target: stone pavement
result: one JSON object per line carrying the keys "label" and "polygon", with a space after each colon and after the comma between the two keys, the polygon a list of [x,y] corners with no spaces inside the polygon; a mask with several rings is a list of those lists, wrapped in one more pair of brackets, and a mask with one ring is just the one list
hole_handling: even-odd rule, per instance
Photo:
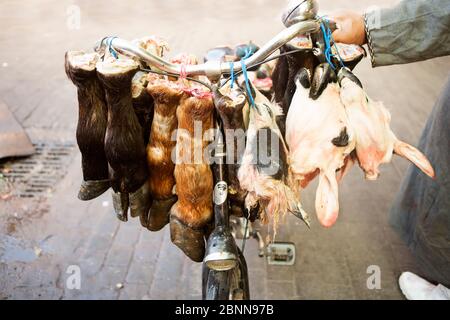
{"label": "stone pavement", "polygon": [[[81,1],[31,0],[27,2],[2,1],[0,5],[0,98],[8,105],[36,143],[74,143],[77,112],[75,87],[65,78],[63,67],[64,51],[71,49],[87,49],[105,35],[117,35],[129,39],[150,34],[156,34],[167,38],[174,54],[182,50],[200,55],[209,48],[221,44],[237,44],[250,40],[262,44],[282,28],[279,17],[285,2],[265,0],[234,1],[137,1],[132,3],[116,0],[87,2]],[[144,230],[134,218],[123,224],[114,217],[109,193],[91,202],[81,202],[76,197],[81,177],[80,156],[75,146],[64,156],[68,164],[59,167],[61,178],[45,192],[30,198],[11,197],[0,201],[0,299],[199,299],[201,295],[201,265],[190,262],[170,241],[169,229],[154,233]],[[416,271],[414,261],[406,248],[390,228],[387,221],[388,211],[408,164],[406,160],[396,158],[391,165],[384,166],[379,180],[374,182],[364,181],[361,171],[354,169],[340,186],[341,213],[337,223],[332,229],[321,228],[315,217],[310,231],[295,219],[289,216],[279,231],[277,240],[295,242],[298,259],[293,267],[276,267],[267,265],[257,254],[257,244],[253,239],[247,242],[245,254],[249,267],[251,293],[253,299],[401,299],[396,277],[404,270]],[[409,65],[372,69],[367,58],[355,69],[371,96],[385,102],[392,112],[392,127],[399,137],[411,143],[416,143],[428,115],[449,71],[450,58],[442,58]],[[357,2],[320,0],[322,12],[343,8],[364,9],[372,2],[367,0]],[[381,289],[369,290],[367,284],[369,266],[379,266],[381,273]],[[81,273],[81,288],[72,290],[67,287],[69,266],[79,266]],[[313,213],[314,185],[304,193],[302,200],[307,210]],[[81,14],[80,29],[73,29],[73,13],[78,2]],[[377,1],[379,5],[393,2]]]}

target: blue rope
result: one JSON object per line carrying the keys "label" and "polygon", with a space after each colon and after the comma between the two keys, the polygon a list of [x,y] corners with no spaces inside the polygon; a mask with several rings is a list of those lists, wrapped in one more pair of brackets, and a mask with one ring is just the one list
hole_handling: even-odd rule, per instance
{"label": "blue rope", "polygon": [[320,27],[323,34],[324,41],[325,45],[325,53],[324,51],[325,58],[329,64],[332,68],[334,71],[336,68],[331,59],[336,55],[332,53],[331,41],[332,42],[335,49],[341,66],[343,67],[345,66],[337,48],[336,44],[334,41],[331,30],[329,27],[327,18],[323,18]]}
{"label": "blue rope", "polygon": [[230,86],[232,90],[233,88],[233,87],[235,80],[234,66],[234,62],[232,61],[229,62],[230,68],[230,77],[231,84]]}
{"label": "blue rope", "polygon": [[[116,59],[118,59],[118,55],[116,51],[112,48],[112,41],[116,38],[117,38],[115,35],[114,37],[110,37],[106,40],[106,44],[107,43],[110,54]],[[109,39],[109,44],[108,42]]]}
{"label": "blue rope", "polygon": [[245,55],[241,60],[242,73],[243,73],[245,81],[247,93],[249,97],[252,107],[255,107],[255,103],[253,97],[251,93],[250,87],[245,60],[246,59],[251,56],[252,52],[251,48],[248,48],[248,46],[245,50]]}
{"label": "blue rope", "polygon": [[338,59],[340,63],[341,67],[345,67],[344,63],[341,57],[335,41],[332,35],[332,33],[329,27],[329,23],[328,19],[324,18],[326,25],[327,23],[327,27],[329,34],[329,38],[333,43],[334,48],[335,48]]}
{"label": "blue rope", "polygon": [[331,59],[332,57],[331,53],[330,40],[329,36],[330,38],[329,29],[328,31],[325,27],[325,24],[322,22],[320,26],[320,27],[322,31],[324,40],[325,48],[324,54],[326,59],[328,63],[332,68],[334,70],[336,69]]}

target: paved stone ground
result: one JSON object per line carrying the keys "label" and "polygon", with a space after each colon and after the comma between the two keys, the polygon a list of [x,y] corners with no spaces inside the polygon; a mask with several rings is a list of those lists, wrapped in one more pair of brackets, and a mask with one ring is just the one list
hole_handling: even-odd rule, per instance
{"label": "paved stone ground", "polygon": [[[0,3],[0,97],[11,109],[35,142],[74,141],[77,113],[75,89],[65,76],[63,69],[63,54],[68,49],[88,49],[104,35],[117,35],[130,39],[150,34],[157,34],[169,40],[173,54],[183,50],[200,55],[208,48],[221,44],[236,44],[251,40],[262,44],[282,28],[279,17],[285,2],[265,0],[234,1],[137,1],[132,3],[121,1],[61,1],[51,0],[18,2],[5,0]],[[79,152],[74,148],[70,166],[61,169],[66,175],[43,196],[27,199],[12,197],[0,201],[0,299],[197,299],[201,297],[201,266],[188,261],[171,243],[168,229],[155,233],[143,230],[135,219],[121,224],[114,218],[109,193],[92,202],[80,202],[76,197],[81,177]],[[279,231],[277,240],[295,242],[297,250],[297,260],[293,267],[270,267],[257,254],[256,241],[248,241],[245,253],[249,267],[252,298],[297,299],[402,299],[396,280],[401,271],[408,270],[416,271],[414,261],[406,248],[389,227],[387,220],[389,208],[408,163],[402,159],[395,159],[392,164],[383,167],[380,179],[375,182],[364,181],[361,173],[355,168],[340,186],[341,217],[333,228],[325,230],[314,220],[310,231],[294,219],[289,218]],[[410,65],[371,69],[367,58],[356,70],[371,96],[384,101],[392,113],[392,127],[401,138],[412,143],[417,142],[426,119],[449,71],[450,58],[442,58]],[[368,0],[357,2],[320,0],[322,12],[343,8],[363,9],[372,3]],[[82,278],[80,291],[66,288],[67,268],[71,265],[80,266]],[[381,290],[367,290],[367,267],[375,264],[381,268]],[[79,4],[81,16],[80,30],[69,29],[68,18],[73,3]],[[314,186],[302,195],[306,209],[313,212]],[[378,1],[379,5],[393,3],[386,0]],[[118,283],[124,284],[122,289],[115,288]]]}

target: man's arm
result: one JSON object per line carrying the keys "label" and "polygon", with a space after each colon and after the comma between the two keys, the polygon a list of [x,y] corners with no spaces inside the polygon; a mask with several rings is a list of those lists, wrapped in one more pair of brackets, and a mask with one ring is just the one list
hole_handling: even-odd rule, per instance
{"label": "man's arm", "polygon": [[[414,62],[450,54],[450,0],[404,0],[394,7],[371,11],[363,15],[361,21],[352,16],[345,18],[343,14],[336,16],[336,21],[344,27],[336,32],[335,40],[344,42],[348,41],[350,33],[362,39],[361,34],[366,35],[364,40],[368,45],[373,67]],[[353,28],[347,28],[349,18],[355,21],[349,25]],[[364,25],[365,31],[359,30]]]}

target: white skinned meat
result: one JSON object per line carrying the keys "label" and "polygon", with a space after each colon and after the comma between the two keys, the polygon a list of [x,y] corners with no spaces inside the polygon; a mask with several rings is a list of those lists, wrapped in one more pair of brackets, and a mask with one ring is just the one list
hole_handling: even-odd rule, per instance
{"label": "white skinned meat", "polygon": [[339,87],[337,83],[322,79],[323,92],[312,98],[310,93],[311,85],[309,73],[306,69],[301,69],[296,80],[296,89],[287,115],[286,126],[286,139],[289,149],[289,176],[288,180],[291,187],[299,194],[301,188],[305,188],[312,179],[319,174],[319,184],[316,192],[315,207],[319,222],[326,227],[330,227],[336,222],[339,210],[338,193],[338,184],[335,172],[343,167],[346,159],[355,147],[355,138],[343,105],[340,100]]}
{"label": "white skinned meat", "polygon": [[409,160],[422,170],[427,175],[434,178],[435,174],[431,165],[425,156],[418,150],[414,147],[398,139],[392,131],[390,127],[391,115],[381,102],[374,101],[368,97],[362,88],[360,83],[353,74],[347,71],[343,70],[340,76],[341,89],[340,96],[342,102],[345,106],[346,112],[356,134],[356,154],[359,165],[365,173],[366,180],[375,180],[379,175],[379,168],[380,164],[391,162],[393,152]]}

